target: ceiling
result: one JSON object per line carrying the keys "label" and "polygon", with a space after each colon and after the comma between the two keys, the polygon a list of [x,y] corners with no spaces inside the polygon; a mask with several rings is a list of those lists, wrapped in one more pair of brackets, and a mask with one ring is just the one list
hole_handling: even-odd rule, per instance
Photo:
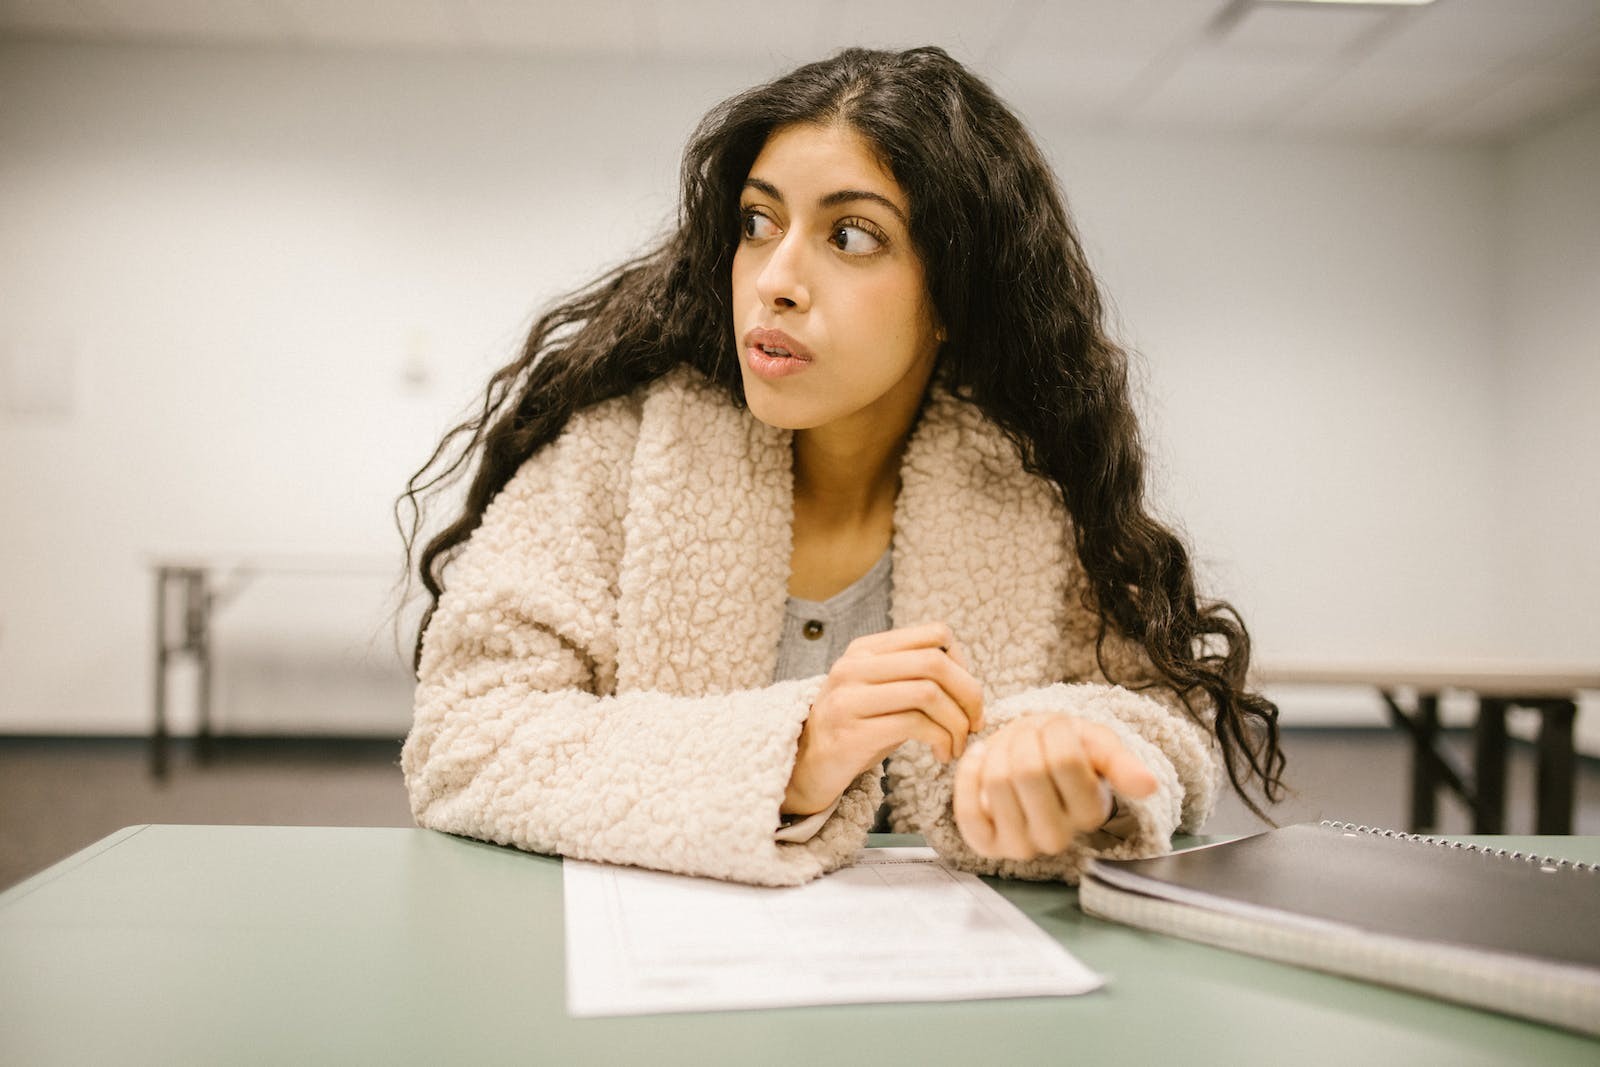
{"label": "ceiling", "polygon": [[893,47],[935,42],[976,67],[1030,116],[1115,128],[1174,128],[1358,136],[1431,142],[1491,142],[1509,139],[1600,95],[1600,0],[1438,0],[1422,6],[1241,0],[790,0],[131,0],[0,0],[0,39],[39,38],[139,43],[180,42],[210,46],[610,56],[636,62],[736,63],[779,69],[853,43]]}

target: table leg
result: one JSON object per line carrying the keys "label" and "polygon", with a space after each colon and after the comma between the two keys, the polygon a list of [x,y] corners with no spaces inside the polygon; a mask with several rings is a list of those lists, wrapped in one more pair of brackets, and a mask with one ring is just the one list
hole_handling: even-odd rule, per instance
{"label": "table leg", "polygon": [[1380,689],[1379,693],[1395,725],[1408,733],[1412,741],[1412,815],[1410,826],[1411,832],[1425,832],[1435,828],[1437,795],[1441,787],[1454,792],[1471,808],[1476,805],[1468,781],[1470,773],[1457,767],[1454,760],[1438,746],[1438,694],[1419,693],[1416,713],[1408,713],[1399,707],[1392,691]]}
{"label": "table leg", "polygon": [[1574,793],[1575,754],[1573,736],[1576,702],[1572,700],[1541,701],[1538,706],[1541,716],[1537,747],[1537,781],[1536,832],[1540,834],[1567,835],[1571,833]]}
{"label": "table leg", "polygon": [[197,689],[198,720],[197,729],[197,754],[202,761],[209,761],[214,754],[211,711],[212,669],[209,630],[212,599],[208,588],[207,573],[204,569],[191,569],[186,572],[186,647],[195,655],[198,670]]}
{"label": "table leg", "polygon": [[1429,832],[1435,828],[1437,820],[1437,792],[1439,784],[1438,763],[1436,752],[1438,729],[1438,698],[1436,694],[1419,694],[1414,718],[1412,771],[1411,830],[1415,833]]}
{"label": "table leg", "polygon": [[155,641],[153,720],[149,752],[150,774],[157,779],[165,779],[168,768],[167,681],[168,654],[167,636],[167,604],[168,568],[157,566],[155,576]]}
{"label": "table leg", "polygon": [[1480,698],[1475,733],[1475,770],[1476,802],[1473,807],[1473,832],[1481,834],[1499,834],[1504,832],[1505,790],[1507,755],[1507,739],[1506,720],[1509,701],[1498,698]]}

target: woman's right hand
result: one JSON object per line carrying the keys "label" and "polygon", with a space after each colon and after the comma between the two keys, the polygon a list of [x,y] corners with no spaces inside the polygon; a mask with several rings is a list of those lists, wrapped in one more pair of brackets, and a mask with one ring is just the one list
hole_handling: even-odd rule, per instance
{"label": "woman's right hand", "polygon": [[973,677],[948,625],[930,623],[861,637],[851,643],[830,670],[801,730],[796,761],[781,810],[785,814],[806,815],[825,809],[862,773],[882,760],[907,740],[926,742],[942,763],[957,758],[965,751],[968,735],[983,726],[982,686]]}

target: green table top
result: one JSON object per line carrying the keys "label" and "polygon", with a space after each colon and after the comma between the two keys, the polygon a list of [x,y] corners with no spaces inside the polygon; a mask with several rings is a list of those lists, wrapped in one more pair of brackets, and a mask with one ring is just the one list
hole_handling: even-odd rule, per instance
{"label": "green table top", "polygon": [[[95,1063],[795,1063],[1094,1062],[1113,1056],[1118,1063],[1600,1063],[1600,1043],[1540,1025],[1101,922],[1078,911],[1075,891],[1062,885],[992,881],[999,891],[1109,981],[1105,989],[1085,996],[934,1004],[868,1005],[574,1020],[565,1015],[561,861],[421,830],[338,828],[143,826],[126,828],[0,895],[0,1063]],[[1473,839],[1591,862],[1600,861],[1600,838],[1509,837]],[[884,835],[873,844],[917,843]]]}

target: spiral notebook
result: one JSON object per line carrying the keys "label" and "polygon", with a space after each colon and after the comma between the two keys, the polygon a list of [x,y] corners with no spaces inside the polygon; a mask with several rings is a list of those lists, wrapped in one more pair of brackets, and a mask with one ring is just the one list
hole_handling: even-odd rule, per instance
{"label": "spiral notebook", "polygon": [[1147,859],[1093,862],[1082,876],[1079,903],[1091,915],[1255,955],[1411,990],[1600,1036],[1600,866],[1342,823],[1291,826],[1242,839]]}

